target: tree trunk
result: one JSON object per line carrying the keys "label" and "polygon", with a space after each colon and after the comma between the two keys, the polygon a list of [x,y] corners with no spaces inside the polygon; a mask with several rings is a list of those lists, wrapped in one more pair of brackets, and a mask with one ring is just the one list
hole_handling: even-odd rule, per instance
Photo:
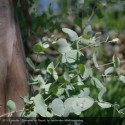
{"label": "tree trunk", "polygon": [[27,74],[25,64],[25,59],[20,32],[18,23],[17,18],[15,13],[14,4],[13,0],[0,0],[0,115],[1,115],[8,112],[8,110],[6,106],[6,104],[8,100],[12,100],[16,103],[17,109],[17,110],[21,110],[22,109],[24,105],[23,98],[26,94],[27,95],[28,90],[27,79]]}

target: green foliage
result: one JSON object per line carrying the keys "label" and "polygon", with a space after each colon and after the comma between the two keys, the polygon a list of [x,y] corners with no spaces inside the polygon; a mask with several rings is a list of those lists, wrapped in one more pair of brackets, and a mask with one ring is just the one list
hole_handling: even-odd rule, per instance
{"label": "green foliage", "polygon": [[[108,43],[110,41],[96,41],[97,34],[90,37],[82,37],[85,35],[92,29],[90,25],[85,28],[83,36],[79,36],[76,32],[72,30],[67,28],[63,28],[62,31],[68,35],[70,39],[70,43],[64,38],[60,38],[54,42],[54,46],[55,50],[60,54],[56,59],[49,63],[46,67],[46,75],[41,72],[41,69],[38,70],[38,75],[32,76],[29,81],[29,85],[33,86],[37,86],[37,90],[31,93],[32,96],[27,96],[28,100],[25,98],[26,107],[25,107],[22,115],[27,117],[32,116],[51,117],[55,116],[62,117],[67,117],[72,114],[80,116],[84,112],[89,109],[90,109],[96,104],[100,107],[104,109],[112,108],[116,109],[118,113],[123,109],[117,109],[114,104],[110,102],[105,101],[104,96],[106,93],[105,81],[105,77],[110,74],[118,71],[114,69],[119,68],[120,62],[119,57],[113,56],[112,63],[114,67],[110,67],[105,70],[103,74],[99,75],[100,73],[96,75],[94,72],[94,68],[99,71],[100,67],[97,61],[97,54],[95,50],[99,46],[104,42]],[[44,41],[44,43],[39,43],[33,46],[33,53],[41,54],[41,52],[45,51],[50,46],[44,47],[45,44],[53,44],[53,41],[47,42],[49,41]],[[89,46],[93,47],[94,50],[92,55],[92,59],[84,61],[85,56],[82,51]],[[34,65],[32,61],[28,57],[27,61],[31,68],[35,71],[34,67],[38,67]],[[117,75],[118,80],[125,82],[125,76],[121,75]],[[92,92],[91,87],[94,89],[98,89],[98,94],[96,90],[96,97],[91,96]],[[59,73],[59,68],[61,68],[63,72]],[[94,63],[90,63],[91,60]],[[74,44],[77,46],[72,46]]]}
{"label": "green foliage", "polygon": [[12,111],[16,111],[16,105],[12,100],[8,100],[7,105],[8,108]]}

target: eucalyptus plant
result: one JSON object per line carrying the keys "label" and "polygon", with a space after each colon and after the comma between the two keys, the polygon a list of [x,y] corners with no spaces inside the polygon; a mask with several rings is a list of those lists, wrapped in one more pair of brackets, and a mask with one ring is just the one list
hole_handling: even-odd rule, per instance
{"label": "eucalyptus plant", "polygon": [[[56,116],[61,117],[69,117],[70,115],[79,116],[82,112],[86,112],[88,108],[93,108],[93,105],[98,105],[100,109],[103,108],[105,109],[110,108],[114,108],[120,113],[124,114],[124,109],[119,109],[119,104],[112,104],[112,102],[107,102],[103,97],[107,90],[105,86],[107,77],[112,77],[112,73],[115,72],[117,80],[119,80],[125,84],[125,76],[121,74],[117,70],[122,62],[115,54],[112,58],[112,62],[103,65],[99,65],[97,60],[98,54],[97,49],[100,45],[104,43],[113,42],[118,43],[118,37],[110,41],[108,36],[107,39],[103,41],[101,39],[101,32],[94,33],[90,25],[88,25],[84,30],[83,34],[80,36],[74,31],[68,28],[62,28],[62,31],[68,36],[67,40],[66,38],[53,39],[51,38],[39,42],[39,43],[35,44],[33,48],[33,52],[38,55],[41,54],[45,54],[47,49],[52,45],[58,53],[58,57],[48,62],[50,64],[42,66],[43,62],[37,65],[29,58],[27,58],[27,62],[33,71],[34,73],[30,78],[28,82],[29,86],[34,86],[38,88],[33,91],[27,96],[23,99],[26,105],[20,115],[24,117],[35,117],[39,116],[44,117],[52,117]],[[97,88],[99,92],[97,98],[90,96],[91,94],[90,86]],[[90,47],[92,48],[92,54],[91,58],[86,59],[86,57],[83,51]],[[103,71],[104,72],[99,72],[102,66],[105,65],[110,66]],[[8,101],[8,107],[13,110],[12,100],[10,106]],[[96,74],[95,72],[96,69]]]}

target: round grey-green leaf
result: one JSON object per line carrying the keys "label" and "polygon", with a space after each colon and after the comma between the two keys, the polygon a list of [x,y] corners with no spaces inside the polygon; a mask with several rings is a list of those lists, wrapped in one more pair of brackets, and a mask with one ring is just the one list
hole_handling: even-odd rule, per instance
{"label": "round grey-green leaf", "polygon": [[73,102],[72,103],[72,107],[74,111],[75,115],[76,114],[79,112],[80,112],[84,111],[88,109],[93,105],[94,101],[92,98],[88,97],[85,97],[81,98],[75,98]]}
{"label": "round grey-green leaf", "polygon": [[111,104],[107,102],[98,102],[98,105],[102,108],[110,108],[111,106]]}
{"label": "round grey-green leaf", "polygon": [[74,41],[78,39],[78,36],[76,32],[70,29],[66,28],[62,28],[62,31],[66,33],[66,35],[67,33],[70,38],[72,40],[70,41]]}
{"label": "round grey-green leaf", "polygon": [[67,42],[66,39],[60,38],[61,39],[57,40],[57,48],[60,53],[65,53],[71,50],[70,46]]}
{"label": "round grey-green leaf", "polygon": [[12,111],[16,111],[16,106],[14,101],[10,100],[7,102],[7,107]]}
{"label": "round grey-green leaf", "polygon": [[53,100],[51,105],[53,113],[58,116],[63,116],[64,114],[64,105],[62,100],[57,98]]}
{"label": "round grey-green leaf", "polygon": [[35,112],[44,117],[46,117],[47,109],[46,105],[45,104],[44,100],[41,95],[42,94],[39,94],[35,96],[34,100],[35,106],[35,110],[34,108]]}

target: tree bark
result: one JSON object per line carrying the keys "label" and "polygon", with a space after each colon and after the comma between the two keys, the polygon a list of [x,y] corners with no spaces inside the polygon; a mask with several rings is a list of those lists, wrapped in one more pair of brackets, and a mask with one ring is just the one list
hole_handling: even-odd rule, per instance
{"label": "tree bark", "polygon": [[25,63],[25,58],[22,41],[17,18],[14,7],[14,0],[0,0],[0,115],[4,115],[3,114],[8,112],[8,110],[6,106],[7,101],[9,100],[13,100],[16,104],[17,108],[17,110],[21,110],[22,109],[24,105],[23,98],[28,93],[27,74]]}

